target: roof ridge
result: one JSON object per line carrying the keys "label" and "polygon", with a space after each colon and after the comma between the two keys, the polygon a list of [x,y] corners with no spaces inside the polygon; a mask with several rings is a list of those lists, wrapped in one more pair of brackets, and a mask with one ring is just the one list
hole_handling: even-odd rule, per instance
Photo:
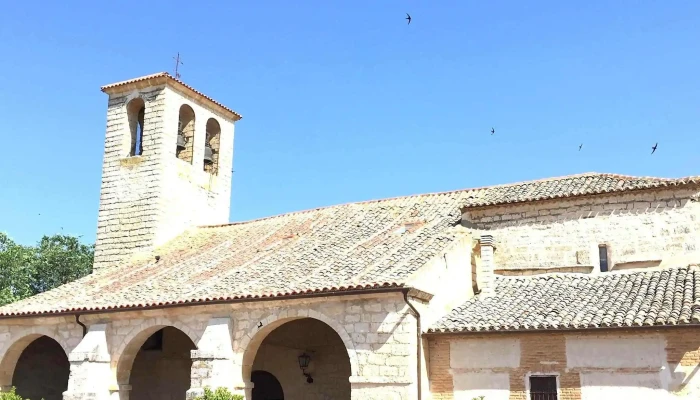
{"label": "roof ridge", "polygon": [[694,270],[700,267],[698,264],[692,263],[691,264],[649,268],[622,270],[615,271],[614,269],[607,273],[594,274],[590,273],[574,272],[560,272],[542,273],[534,275],[518,276],[496,275],[496,279],[507,281],[518,281],[516,280],[530,281],[554,278],[579,277],[577,278],[593,279],[604,278],[609,276],[624,275],[631,275],[647,273],[661,272],[671,270],[679,270],[683,269]]}
{"label": "roof ridge", "polygon": [[[219,224],[200,225],[196,228],[215,228],[240,225],[258,222],[272,219],[285,217],[353,205],[361,205],[412,198],[421,198],[460,193],[476,192],[491,189],[495,189],[539,183],[560,181],[583,177],[605,177],[625,179],[644,180],[654,180],[666,182],[672,182],[677,181],[682,183],[689,180],[700,179],[700,175],[694,175],[677,178],[665,178],[625,175],[610,173],[586,172],[584,173],[574,174],[515,182],[468,188],[457,189],[442,191],[395,196],[391,197],[348,202],[316,207],[256,218]],[[529,200],[532,201],[538,201],[541,199]]]}

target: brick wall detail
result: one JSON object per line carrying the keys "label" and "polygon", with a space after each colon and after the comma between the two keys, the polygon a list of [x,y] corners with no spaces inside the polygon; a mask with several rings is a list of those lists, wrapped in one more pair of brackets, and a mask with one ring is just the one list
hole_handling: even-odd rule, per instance
{"label": "brick wall detail", "polygon": [[452,335],[435,335],[429,337],[429,361],[430,390],[433,399],[470,399],[479,395],[485,395],[487,399],[528,400],[527,378],[532,374],[557,375],[559,382],[559,400],[574,400],[630,398],[661,399],[671,395],[675,398],[697,398],[700,393],[700,379],[695,372],[700,366],[700,330],[695,328],[616,330],[592,332],[561,332]]}

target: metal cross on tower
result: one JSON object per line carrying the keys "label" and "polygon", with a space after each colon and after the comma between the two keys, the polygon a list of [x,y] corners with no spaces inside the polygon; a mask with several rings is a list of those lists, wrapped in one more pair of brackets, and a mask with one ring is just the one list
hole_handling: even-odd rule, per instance
{"label": "metal cross on tower", "polygon": [[179,65],[184,65],[180,58],[179,51],[177,54],[177,57],[173,57],[173,58],[176,62],[175,69],[175,78],[178,79],[179,79],[181,75],[179,73]]}

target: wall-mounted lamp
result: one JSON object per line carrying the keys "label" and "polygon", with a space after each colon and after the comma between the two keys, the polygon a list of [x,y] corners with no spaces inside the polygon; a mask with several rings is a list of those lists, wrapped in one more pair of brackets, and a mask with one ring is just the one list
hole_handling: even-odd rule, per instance
{"label": "wall-mounted lamp", "polygon": [[307,379],[307,383],[313,383],[313,379],[310,374],[306,372],[307,367],[308,368],[311,358],[308,354],[304,353],[302,355],[298,356],[298,360],[300,369],[301,369],[303,374]]}

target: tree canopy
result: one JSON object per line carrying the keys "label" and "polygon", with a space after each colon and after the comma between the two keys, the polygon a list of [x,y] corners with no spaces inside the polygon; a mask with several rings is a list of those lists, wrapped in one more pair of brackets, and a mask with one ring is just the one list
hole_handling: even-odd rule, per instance
{"label": "tree canopy", "polygon": [[81,243],[77,237],[62,235],[44,236],[35,246],[26,246],[15,243],[8,235],[0,232],[0,305],[7,304],[54,288],[89,274],[92,270],[94,251],[94,245],[86,245]]}

